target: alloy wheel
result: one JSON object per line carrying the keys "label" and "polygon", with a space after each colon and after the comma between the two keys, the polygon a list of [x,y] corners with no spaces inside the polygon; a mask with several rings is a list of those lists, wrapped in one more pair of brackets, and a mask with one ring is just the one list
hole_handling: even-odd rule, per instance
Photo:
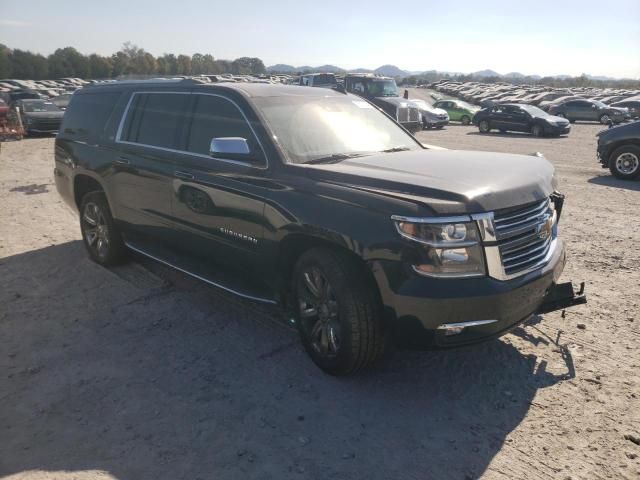
{"label": "alloy wheel", "polygon": [[333,290],[326,277],[317,267],[311,266],[303,271],[299,276],[296,287],[297,291],[299,314],[301,326],[308,337],[312,348],[320,355],[328,359],[336,357],[340,349],[341,333],[337,300]]}
{"label": "alloy wheel", "polygon": [[637,172],[640,165],[640,161],[638,157],[634,153],[626,152],[619,155],[616,159],[616,168],[621,174],[628,175],[632,175]]}
{"label": "alloy wheel", "polygon": [[105,215],[101,208],[96,203],[90,202],[85,205],[82,220],[82,230],[88,246],[91,249],[101,258],[105,258],[108,253],[109,247],[109,233]]}
{"label": "alloy wheel", "polygon": [[602,124],[606,124],[609,123],[610,119],[609,115],[605,114],[600,117],[600,121]]}

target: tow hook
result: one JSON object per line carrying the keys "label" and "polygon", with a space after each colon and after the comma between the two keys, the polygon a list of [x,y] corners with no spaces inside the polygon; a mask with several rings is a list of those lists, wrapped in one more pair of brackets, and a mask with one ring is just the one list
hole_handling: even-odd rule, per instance
{"label": "tow hook", "polygon": [[584,292],[585,288],[585,283],[581,282],[579,291],[575,293],[572,282],[565,282],[567,283],[554,284],[550,287],[545,296],[543,302],[535,313],[540,314],[547,313],[587,303],[587,299]]}

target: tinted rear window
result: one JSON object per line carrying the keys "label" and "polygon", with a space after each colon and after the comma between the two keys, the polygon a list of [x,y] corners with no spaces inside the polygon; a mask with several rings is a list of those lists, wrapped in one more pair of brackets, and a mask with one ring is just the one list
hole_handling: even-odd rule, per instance
{"label": "tinted rear window", "polygon": [[65,112],[63,119],[62,129],[63,135],[72,139],[84,141],[97,139],[101,135],[118,99],[122,93],[118,92],[105,92],[103,93],[81,94],[72,96],[69,106]]}
{"label": "tinted rear window", "polygon": [[134,95],[121,135],[121,140],[152,146],[172,149],[176,148],[179,135],[179,130],[184,124],[184,110],[190,95],[170,93],[143,93]]}

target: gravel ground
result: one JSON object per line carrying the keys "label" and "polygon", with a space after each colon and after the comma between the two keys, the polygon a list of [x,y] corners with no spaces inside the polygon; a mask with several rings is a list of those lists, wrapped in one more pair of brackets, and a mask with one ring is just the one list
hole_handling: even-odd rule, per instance
{"label": "gravel ground", "polygon": [[640,230],[637,225],[640,184],[615,180],[594,161],[597,125],[577,124],[568,138],[540,139],[514,134],[480,136],[475,128],[451,125],[443,130],[419,133],[422,142],[453,148],[523,153],[542,152],[556,165],[562,191],[568,195],[560,229],[570,251],[564,280],[586,281],[590,304],[567,311],[566,319],[556,312],[535,319],[498,340],[463,349],[432,352],[393,352],[378,366],[352,378],[331,378],[317,370],[299,347],[295,333],[280,322],[278,313],[237,299],[177,273],[139,259],[123,267],[107,271],[86,259],[75,217],[60,202],[52,180],[53,138],[30,139],[2,144],[0,166],[0,477],[13,479],[317,479],[451,479],[640,478],[640,322],[638,293],[640,285]]}

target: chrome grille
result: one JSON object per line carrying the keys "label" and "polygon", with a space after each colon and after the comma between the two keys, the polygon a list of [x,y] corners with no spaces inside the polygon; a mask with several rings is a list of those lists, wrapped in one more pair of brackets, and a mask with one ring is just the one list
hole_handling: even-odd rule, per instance
{"label": "chrome grille", "polygon": [[495,232],[501,259],[505,274],[511,276],[543,265],[555,238],[555,215],[550,198],[545,201],[494,213]]}
{"label": "chrome grille", "polygon": [[404,123],[408,122],[410,117],[409,112],[409,108],[405,107],[398,107],[397,110],[397,121],[400,123]]}
{"label": "chrome grille", "polygon": [[419,122],[420,120],[420,114],[419,109],[412,107],[398,107],[396,114],[398,123]]}

